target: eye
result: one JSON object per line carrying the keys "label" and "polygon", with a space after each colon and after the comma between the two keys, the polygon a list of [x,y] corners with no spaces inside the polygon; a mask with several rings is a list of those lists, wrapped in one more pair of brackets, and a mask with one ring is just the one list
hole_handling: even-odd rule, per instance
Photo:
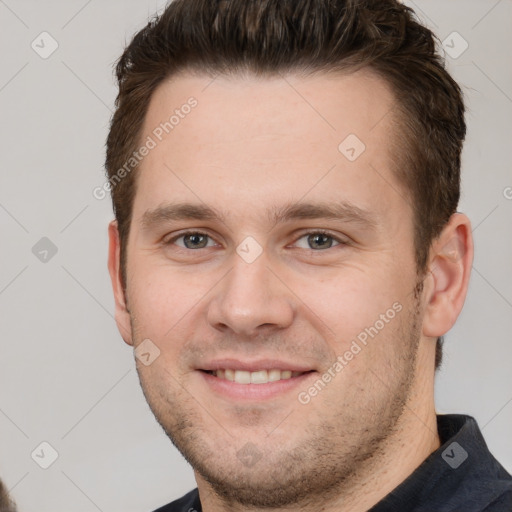
{"label": "eye", "polygon": [[[308,250],[319,251],[325,250],[340,245],[346,245],[348,243],[334,236],[327,232],[321,231],[315,231],[304,234],[293,244],[299,248]],[[175,236],[164,241],[165,245],[175,245],[183,249],[194,250],[217,246],[216,244],[208,234],[197,231],[188,231]]]}
{"label": "eye", "polygon": [[304,249],[321,250],[330,249],[331,247],[339,245],[345,243],[328,233],[321,231],[314,231],[306,234],[299,238],[295,244],[300,248]]}
{"label": "eye", "polygon": [[203,248],[215,246],[215,244],[207,234],[201,232],[197,232],[186,232],[165,241],[167,245],[174,244],[185,249],[203,249]]}

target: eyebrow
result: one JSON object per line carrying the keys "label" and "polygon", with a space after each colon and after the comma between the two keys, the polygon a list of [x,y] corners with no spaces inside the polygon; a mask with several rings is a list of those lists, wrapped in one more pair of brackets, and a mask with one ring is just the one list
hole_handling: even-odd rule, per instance
{"label": "eyebrow", "polygon": [[320,219],[339,220],[359,224],[371,228],[377,228],[376,216],[369,211],[358,207],[350,202],[336,202],[304,203],[300,202],[286,205],[284,207],[272,209],[268,216],[270,221],[276,224],[290,220],[303,219]]}
{"label": "eyebrow", "polygon": [[[272,225],[299,219],[321,219],[338,220],[356,224],[372,229],[377,227],[376,215],[349,202],[332,202],[310,203],[300,202],[285,205],[281,207],[274,207],[267,210],[267,218]],[[183,220],[218,221],[226,224],[226,219],[229,215],[225,214],[218,210],[205,204],[181,203],[174,203],[163,205],[151,210],[147,210],[142,216],[140,223],[143,230],[149,230],[167,222]]]}

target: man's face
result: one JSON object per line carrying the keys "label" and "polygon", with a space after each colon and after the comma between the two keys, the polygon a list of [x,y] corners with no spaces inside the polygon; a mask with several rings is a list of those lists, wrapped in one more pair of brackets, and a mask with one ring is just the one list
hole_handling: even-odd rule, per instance
{"label": "man's face", "polygon": [[[127,301],[130,312],[131,342],[136,347],[148,338],[161,352],[149,366],[136,361],[143,391],[158,421],[196,470],[198,478],[208,480],[219,494],[248,504],[285,504],[334,489],[368,458],[385,449],[387,437],[399,427],[404,406],[414,386],[416,354],[421,333],[422,312],[415,293],[417,278],[414,256],[412,210],[391,169],[393,99],[384,82],[367,71],[340,76],[256,78],[210,78],[185,74],[161,85],[153,95],[145,121],[142,142],[150,136],[158,142],[140,164],[127,253]],[[154,137],[155,129],[193,96],[198,101],[160,141]]]}

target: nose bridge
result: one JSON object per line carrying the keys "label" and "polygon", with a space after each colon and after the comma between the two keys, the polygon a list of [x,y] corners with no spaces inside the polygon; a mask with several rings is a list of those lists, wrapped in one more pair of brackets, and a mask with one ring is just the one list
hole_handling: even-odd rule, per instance
{"label": "nose bridge", "polygon": [[291,296],[269,268],[269,261],[263,254],[255,260],[249,263],[237,254],[233,254],[232,268],[216,291],[209,305],[208,318],[209,324],[218,329],[229,329],[238,334],[253,335],[263,326],[281,328],[289,326],[293,319],[293,305]]}

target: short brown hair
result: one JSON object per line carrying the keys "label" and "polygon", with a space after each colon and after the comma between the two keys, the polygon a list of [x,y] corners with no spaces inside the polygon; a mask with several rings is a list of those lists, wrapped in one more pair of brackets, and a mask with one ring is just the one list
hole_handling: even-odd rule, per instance
{"label": "short brown hair", "polygon": [[4,485],[0,479],[0,512],[16,512],[16,506],[13,500],[9,496],[7,490]]}
{"label": "short brown hair", "polygon": [[[122,279],[126,285],[126,251],[136,186],[136,172],[130,172],[121,180],[115,178],[139,145],[144,120],[152,94],[165,79],[183,70],[197,71],[210,74],[234,74],[248,71],[258,75],[275,75],[287,72],[311,73],[368,68],[387,81],[395,97],[400,130],[394,144],[400,149],[394,170],[405,191],[414,213],[416,262],[420,275],[426,271],[430,246],[456,209],[459,200],[461,151],[466,130],[462,92],[445,68],[443,59],[436,50],[436,36],[417,20],[413,10],[395,0],[173,0],[161,15],[156,17],[134,36],[117,63],[116,70],[119,90],[106,146],[106,171],[110,183],[114,210],[120,235]],[[436,349],[436,369],[441,361],[443,340],[439,338]]]}

